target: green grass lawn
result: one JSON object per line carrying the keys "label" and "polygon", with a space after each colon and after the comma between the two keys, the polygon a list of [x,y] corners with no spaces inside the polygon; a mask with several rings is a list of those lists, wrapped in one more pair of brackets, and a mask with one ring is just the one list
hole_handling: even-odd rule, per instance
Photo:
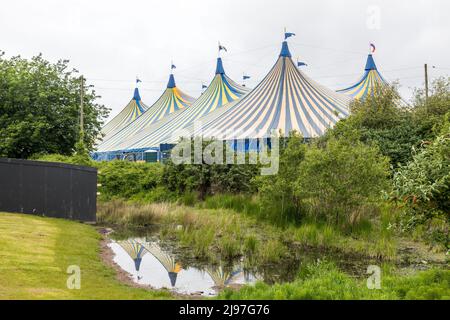
{"label": "green grass lawn", "polygon": [[[133,287],[122,284],[117,280],[115,271],[103,263],[100,256],[100,241],[101,237],[92,226],[60,219],[44,218],[29,215],[0,213],[0,299],[166,299],[172,297],[170,293],[162,291],[152,291]],[[81,270],[81,289],[68,290],[66,283],[69,276],[66,269],[71,265],[78,265]]]}

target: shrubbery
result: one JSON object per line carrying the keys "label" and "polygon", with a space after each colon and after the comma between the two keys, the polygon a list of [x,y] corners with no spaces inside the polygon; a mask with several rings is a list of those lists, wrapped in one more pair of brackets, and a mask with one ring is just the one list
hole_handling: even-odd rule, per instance
{"label": "shrubbery", "polygon": [[304,213],[316,220],[325,220],[333,224],[354,225],[358,223],[376,208],[376,203],[381,198],[381,194],[388,186],[389,165],[386,157],[381,156],[377,148],[368,146],[360,142],[341,138],[341,139],[329,139],[324,147],[313,145],[307,149],[304,159],[297,168],[298,174],[295,183],[295,194],[304,208]]}
{"label": "shrubbery", "polygon": [[[206,164],[203,158],[201,164],[196,164],[194,160],[194,154],[192,150],[191,161],[192,164],[174,164],[171,160],[165,165],[163,183],[171,191],[179,194],[196,192],[202,200],[208,195],[219,193],[250,193],[255,191],[254,187],[251,182],[254,176],[259,174],[258,165],[246,164]],[[203,141],[203,150],[214,141]],[[226,152],[226,147],[224,147],[224,159]]]}
{"label": "shrubbery", "polygon": [[[394,187],[393,198],[405,206],[405,219],[403,219],[404,229],[409,230],[414,226],[425,224],[430,227],[428,231],[430,240],[441,243],[448,248],[449,242],[450,202],[450,113],[440,135],[430,144],[420,151],[415,154],[412,161],[398,169],[393,178]],[[432,221],[441,221],[437,225]]]}

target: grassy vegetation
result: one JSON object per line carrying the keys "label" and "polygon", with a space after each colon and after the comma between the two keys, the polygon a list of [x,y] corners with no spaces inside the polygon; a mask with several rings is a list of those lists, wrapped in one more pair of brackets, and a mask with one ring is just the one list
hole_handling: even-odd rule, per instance
{"label": "grassy vegetation", "polygon": [[[117,280],[115,271],[105,266],[100,257],[100,235],[93,227],[74,222],[58,219],[44,218],[27,215],[0,213],[0,299],[167,299],[172,297],[168,292],[160,291],[151,291],[131,287],[121,283]],[[81,290],[69,290],[66,285],[69,274],[66,272],[69,265],[78,265],[81,269]]]}
{"label": "grassy vegetation", "polygon": [[219,295],[219,299],[314,299],[351,300],[376,299],[404,299],[408,300],[427,299],[437,299],[450,300],[450,270],[431,270],[419,273],[413,276],[402,277],[391,275],[381,276],[381,289],[368,289],[365,281],[352,278],[337,269],[333,264],[323,262],[306,267],[298,275],[296,280],[290,283],[278,284],[271,286],[260,282],[253,286],[247,286],[238,291],[227,289]]}
{"label": "grassy vegetation", "polygon": [[362,223],[359,230],[354,230],[350,235],[340,228],[326,223],[319,223],[312,221],[305,221],[298,225],[278,226],[259,218],[257,209],[252,201],[242,201],[245,196],[217,195],[202,202],[195,206],[186,206],[166,203],[140,204],[116,200],[112,202],[100,203],[98,207],[98,219],[100,223],[134,227],[144,227],[153,224],[161,225],[160,236],[165,239],[177,240],[180,246],[184,247],[194,257],[215,262],[245,255],[251,258],[254,264],[274,263],[295,254],[294,247],[310,247],[337,250],[344,253],[357,253],[367,257],[388,260],[396,259],[396,239],[393,235],[393,230],[388,228],[389,222],[378,224],[367,222]]}

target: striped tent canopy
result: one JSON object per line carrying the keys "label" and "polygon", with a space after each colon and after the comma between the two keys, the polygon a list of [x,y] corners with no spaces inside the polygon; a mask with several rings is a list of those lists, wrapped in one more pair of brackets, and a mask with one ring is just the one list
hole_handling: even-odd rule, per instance
{"label": "striped tent canopy", "polygon": [[133,260],[135,264],[135,267],[136,271],[139,271],[143,256],[145,255],[147,251],[146,251],[144,247],[140,242],[140,241],[129,239],[131,240],[117,241],[117,242],[128,254]]}
{"label": "striped tent canopy", "polygon": [[207,89],[203,93],[189,108],[171,115],[151,126],[147,127],[128,139],[117,139],[112,143],[104,147],[99,147],[97,151],[103,152],[132,149],[143,149],[151,147],[159,147],[159,145],[175,139],[182,135],[182,130],[198,119],[216,110],[229,103],[237,100],[249,92],[249,89],[238,84],[228,77],[225,72],[221,58],[217,58],[216,74]]}
{"label": "striped tent canopy", "polygon": [[217,267],[213,268],[206,268],[206,271],[213,281],[215,286],[218,287],[224,287],[232,283],[233,279],[239,275],[244,272],[240,266],[236,267],[229,271],[224,269],[221,265]]}
{"label": "striped tent canopy", "polygon": [[321,136],[328,128],[333,127],[336,122],[349,114],[348,108],[351,98],[324,87],[312,80],[296,67],[291,57],[287,42],[283,41],[280,55],[274,66],[256,88],[239,101],[201,119],[201,123],[194,132],[195,136],[213,137],[220,140],[248,139],[270,137],[273,131],[280,132],[285,135],[294,130],[300,133],[306,138]]}
{"label": "striped tent canopy", "polygon": [[116,116],[103,126],[101,131],[103,135],[107,136],[112,132],[119,130],[127,125],[131,122],[140,117],[149,107],[143,103],[140,96],[138,88],[136,86],[133,97],[130,101]]}
{"label": "striped tent canopy", "polygon": [[157,101],[150,107],[146,111],[143,115],[127,125],[111,132],[104,137],[102,142],[98,146],[98,150],[101,150],[110,146],[131,136],[137,132],[147,127],[169,115],[188,107],[193,103],[195,99],[184,93],[176,86],[174,75],[171,73],[166,89]]}
{"label": "striped tent canopy", "polygon": [[345,94],[355,99],[364,99],[368,95],[373,94],[377,88],[381,88],[387,85],[387,83],[378,70],[374,61],[372,54],[368,54],[367,61],[365,67],[364,73],[360,80],[355,84],[347,88],[336,91]]}
{"label": "striped tent canopy", "polygon": [[175,260],[172,256],[165,252],[155,243],[150,243],[146,242],[144,246],[147,251],[151,254],[161,263],[168,273],[169,279],[173,288],[175,286],[178,273],[182,270],[182,266],[178,263]]}

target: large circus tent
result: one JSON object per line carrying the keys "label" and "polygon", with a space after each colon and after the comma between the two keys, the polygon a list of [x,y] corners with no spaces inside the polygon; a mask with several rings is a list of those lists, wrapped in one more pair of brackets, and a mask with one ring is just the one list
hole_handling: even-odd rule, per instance
{"label": "large circus tent", "polygon": [[348,107],[351,98],[333,91],[317,83],[297,68],[292,60],[287,41],[283,41],[280,54],[275,64],[258,86],[236,104],[227,106],[221,110],[202,119],[193,133],[194,136],[213,137],[220,140],[233,140],[262,138],[271,137],[274,131],[278,134],[281,130],[282,135],[286,135],[295,130],[307,138],[317,137],[325,133],[327,129],[333,127],[335,123],[349,114]]}
{"label": "large circus tent", "polygon": [[129,125],[116,134],[99,145],[94,157],[99,160],[107,160],[116,158],[125,152],[142,152],[151,148],[157,148],[162,144],[172,140],[174,134],[182,129],[187,127],[200,118],[222,107],[239,99],[251,90],[238,84],[226,75],[223,65],[222,58],[218,57],[217,61],[215,75],[207,88],[197,100],[189,107],[174,113],[150,125],[143,126],[141,119]]}
{"label": "large circus tent", "polygon": [[[274,65],[258,85],[252,90],[238,84],[228,77],[223,66],[222,58],[218,57],[215,75],[207,88],[199,98],[195,100],[182,92],[176,87],[173,74],[171,74],[167,88],[161,97],[139,117],[122,128],[110,132],[97,147],[94,158],[100,160],[123,159],[126,154],[142,154],[146,152],[160,152],[166,145],[173,146],[183,137],[200,137],[231,141],[264,138],[269,138],[275,133],[286,136],[293,131],[300,133],[304,138],[314,138],[322,135],[340,120],[348,116],[350,102],[354,99],[362,99],[375,92],[376,88],[390,86],[378,71],[372,54],[368,55],[363,75],[357,83],[345,89],[334,91],[318,83],[311,78],[293,62],[287,39],[282,42],[281,51]],[[134,160],[144,160],[138,157]]]}

